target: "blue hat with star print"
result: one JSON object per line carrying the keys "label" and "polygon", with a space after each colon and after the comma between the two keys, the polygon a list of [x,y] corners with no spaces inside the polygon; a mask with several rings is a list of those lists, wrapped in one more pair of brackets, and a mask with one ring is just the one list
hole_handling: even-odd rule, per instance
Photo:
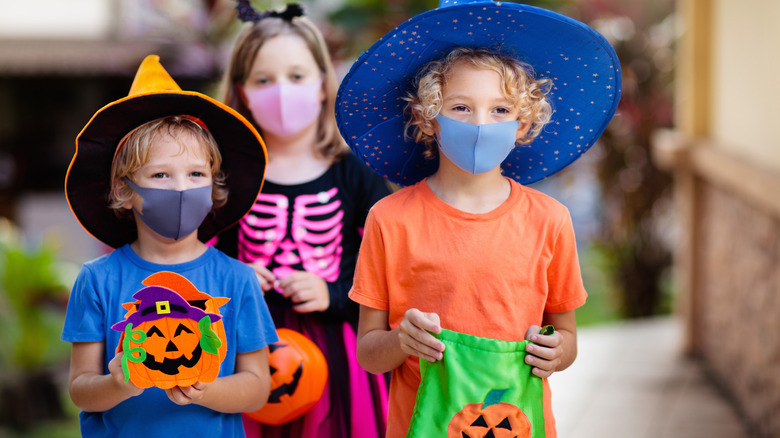
{"label": "blue hat with star print", "polygon": [[411,185],[434,173],[438,167],[438,159],[427,159],[423,156],[424,146],[404,136],[406,102],[402,99],[412,88],[415,75],[428,62],[441,58],[457,47],[486,48],[529,64],[538,78],[549,78],[553,83],[547,98],[553,109],[552,118],[532,144],[516,146],[502,165],[504,174],[523,184],[529,184],[552,175],[573,162],[596,142],[615,113],[620,98],[621,86],[620,64],[615,51],[602,35],[581,22],[548,10],[523,4],[477,0],[442,0],[437,9],[420,14],[399,25],[379,40],[355,62],[341,84],[336,101],[336,116],[340,132],[353,150],[370,168],[388,180],[403,186]]}

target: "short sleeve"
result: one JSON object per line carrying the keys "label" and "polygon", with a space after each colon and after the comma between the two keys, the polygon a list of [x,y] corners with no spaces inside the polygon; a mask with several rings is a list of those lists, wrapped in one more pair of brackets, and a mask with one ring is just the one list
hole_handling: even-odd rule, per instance
{"label": "short sleeve", "polygon": [[61,338],[65,342],[92,342],[105,341],[105,321],[103,305],[98,294],[94,275],[86,264],[79,273],[69,296],[65,321]]}
{"label": "short sleeve", "polygon": [[238,267],[242,274],[243,292],[239,295],[240,303],[236,317],[237,342],[236,351],[241,354],[261,349],[270,344],[278,341],[275,327],[258,282],[250,268],[242,264]]}
{"label": "short sleeve", "polygon": [[587,293],[583,285],[577,250],[575,235],[570,215],[566,211],[557,234],[553,248],[553,257],[547,270],[549,291],[545,307],[545,313],[560,313],[575,309],[583,305],[587,297]]}
{"label": "short sleeve", "polygon": [[389,310],[386,262],[388,256],[385,252],[385,248],[382,231],[375,216],[375,211],[373,207],[369,212],[357,262],[353,286],[349,294],[352,300],[362,305],[380,310]]}

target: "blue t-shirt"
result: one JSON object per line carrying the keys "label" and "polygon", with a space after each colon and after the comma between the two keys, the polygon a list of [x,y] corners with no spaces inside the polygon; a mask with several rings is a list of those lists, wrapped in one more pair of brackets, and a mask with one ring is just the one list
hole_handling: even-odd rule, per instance
{"label": "blue t-shirt", "polygon": [[[137,256],[128,244],[111,253],[84,264],[71,292],[61,340],[72,342],[105,342],[104,372],[108,374],[108,362],[114,357],[121,333],[111,329],[112,325],[123,320],[126,312],[123,303],[134,302],[133,294],[145,286],[141,283],[149,275],[162,271],[174,272],[187,278],[197,289],[214,297],[226,297],[231,300],[219,308],[226,333],[227,355],[220,367],[219,377],[235,374],[236,354],[259,350],[278,340],[275,329],[254,272],[251,268],[213,248],[209,248],[203,255],[189,262],[170,265],[150,263]],[[170,401],[163,390],[152,387],[104,412],[80,413],[82,437],[162,437],[179,436],[244,437],[241,414],[225,414],[196,405],[179,406]]]}

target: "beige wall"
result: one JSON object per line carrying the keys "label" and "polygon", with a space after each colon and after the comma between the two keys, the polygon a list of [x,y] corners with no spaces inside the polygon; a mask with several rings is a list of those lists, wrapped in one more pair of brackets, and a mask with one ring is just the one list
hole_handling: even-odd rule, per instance
{"label": "beige wall", "polygon": [[743,156],[745,161],[780,172],[780,43],[780,0],[712,0],[711,86],[709,136],[716,144],[734,154]]}

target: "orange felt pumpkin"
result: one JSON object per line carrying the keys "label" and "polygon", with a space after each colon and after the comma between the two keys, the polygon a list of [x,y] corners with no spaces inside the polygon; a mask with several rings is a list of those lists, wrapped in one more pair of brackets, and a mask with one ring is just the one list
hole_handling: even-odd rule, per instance
{"label": "orange felt pumpkin", "polygon": [[164,389],[168,389],[174,386],[190,386],[197,382],[211,382],[217,378],[221,362],[220,349],[225,343],[212,328],[212,323],[221,320],[221,315],[206,312],[191,305],[174,291],[160,286],[148,286],[139,291],[132,296],[138,299],[136,310],[128,313],[126,319],[114,325],[112,329],[123,332],[118,350],[123,352],[122,365],[126,380],[131,380],[137,387],[144,388],[154,386]]}
{"label": "orange felt pumpkin", "polygon": [[326,360],[320,349],[310,340],[300,333],[289,329],[277,328],[279,342],[269,345],[269,362],[271,377],[271,391],[268,402],[261,409],[246,415],[256,421],[267,424],[278,425],[290,422],[308,412],[322,397],[328,378],[328,370]]}
{"label": "orange felt pumpkin", "polygon": [[[231,300],[225,297],[214,297],[197,289],[188,279],[181,275],[173,272],[166,271],[162,271],[151,275],[142,281],[142,284],[149,286],[161,286],[172,290],[179,294],[191,305],[210,313],[221,314],[218,308]],[[226,340],[225,330],[223,321],[221,320],[212,323],[212,327],[221,340]],[[224,341],[219,349],[219,357],[221,362],[226,357],[227,349],[227,345]]]}
{"label": "orange felt pumpkin", "polygon": [[478,437],[509,438],[527,438],[531,436],[531,425],[523,411],[511,404],[500,402],[501,397],[506,390],[491,390],[488,394],[484,403],[472,403],[467,405],[453,417],[448,426],[448,438],[474,438]]}

